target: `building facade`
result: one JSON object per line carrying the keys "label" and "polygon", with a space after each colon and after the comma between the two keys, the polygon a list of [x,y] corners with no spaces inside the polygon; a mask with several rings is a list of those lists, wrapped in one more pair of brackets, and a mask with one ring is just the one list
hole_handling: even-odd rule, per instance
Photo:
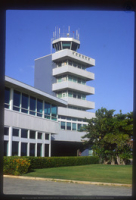
{"label": "building facade", "polygon": [[66,34],[60,35],[60,28],[58,34],[57,32],[53,33],[52,45],[55,51],[55,52],[49,55],[39,58],[35,59],[35,68],[34,87],[48,93],[53,96],[61,99],[67,102],[67,107],[58,106],[58,120],[60,123],[60,127],[61,129],[58,135],[54,135],[52,141],[52,145],[54,148],[53,155],[57,155],[61,156],[66,155],[77,155],[77,150],[83,150],[83,143],[82,136],[85,135],[85,132],[80,132],[80,128],[86,124],[85,118],[89,119],[96,116],[93,112],[87,111],[95,108],[95,102],[87,101],[86,98],[88,95],[92,95],[95,93],[95,89],[87,84],[87,82],[94,79],[94,73],[91,73],[88,69],[95,65],[95,60],[85,55],[81,54],[77,52],[80,46],[79,35],[76,30],[76,35],[70,33],[70,31]]}
{"label": "building facade", "polygon": [[67,102],[56,97],[50,95],[33,87],[30,86],[8,77],[5,77],[5,101],[4,108],[5,106],[4,113],[4,156],[39,156],[43,157],[47,156],[51,156],[51,141],[54,135],[59,133],[60,129],[60,125],[58,121],[58,106],[62,106],[66,107]]}

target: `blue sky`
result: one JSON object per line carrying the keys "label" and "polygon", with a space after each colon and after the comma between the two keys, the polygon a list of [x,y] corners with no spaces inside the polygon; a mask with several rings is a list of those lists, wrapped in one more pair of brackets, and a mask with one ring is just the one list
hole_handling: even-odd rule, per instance
{"label": "blue sky", "polygon": [[87,99],[95,102],[95,109],[91,111],[93,112],[102,107],[109,109],[115,109],[117,114],[121,109],[123,113],[125,113],[133,111],[133,81],[134,59],[134,12],[112,11],[69,11],[65,10],[61,11],[29,11],[9,10],[6,14],[6,47],[5,70],[5,75],[13,78],[30,85],[34,86],[34,59],[47,55],[51,53],[51,39],[56,26],[60,28],[61,32],[67,31],[69,25],[72,32],[78,30],[80,35],[80,48],[78,52],[95,59],[95,67],[90,68],[89,71],[95,73],[95,80],[88,82],[89,85],[95,87],[95,94],[88,97]]}

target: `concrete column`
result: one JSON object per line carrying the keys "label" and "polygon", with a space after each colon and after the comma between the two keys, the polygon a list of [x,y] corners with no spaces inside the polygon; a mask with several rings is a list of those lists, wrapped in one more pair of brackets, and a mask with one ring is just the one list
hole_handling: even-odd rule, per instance
{"label": "concrete column", "polygon": [[11,88],[10,91],[10,110],[13,110],[13,88]]}
{"label": "concrete column", "polygon": [[49,135],[49,157],[51,157],[51,132]]}
{"label": "concrete column", "polygon": [[30,143],[28,141],[27,146],[27,156],[30,156]]}
{"label": "concrete column", "polygon": [[42,157],[45,157],[45,143],[42,143]]}
{"label": "concrete column", "polygon": [[37,141],[35,144],[35,157],[37,157]]}
{"label": "concrete column", "polygon": [[12,156],[12,127],[9,127],[9,143],[8,156]]}
{"label": "concrete column", "polygon": [[19,141],[19,147],[18,152],[19,150],[18,155],[19,156],[21,156],[21,141]]}

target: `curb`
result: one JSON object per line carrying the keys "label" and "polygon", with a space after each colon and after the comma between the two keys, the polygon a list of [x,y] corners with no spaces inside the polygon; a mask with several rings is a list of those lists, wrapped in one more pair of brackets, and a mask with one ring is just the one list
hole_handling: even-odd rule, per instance
{"label": "curb", "polygon": [[126,184],[112,183],[98,182],[82,181],[71,180],[61,179],[46,178],[32,177],[21,176],[7,175],[3,175],[3,177],[16,178],[32,180],[38,180],[47,181],[62,182],[72,183],[83,184],[99,185],[103,185],[104,187],[104,185],[109,186],[119,186],[132,187],[132,184]]}

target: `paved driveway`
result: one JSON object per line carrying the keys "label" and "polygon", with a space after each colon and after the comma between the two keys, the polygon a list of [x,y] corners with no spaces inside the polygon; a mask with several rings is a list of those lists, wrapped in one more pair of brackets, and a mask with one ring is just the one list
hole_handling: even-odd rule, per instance
{"label": "paved driveway", "polygon": [[68,195],[85,196],[89,196],[93,195],[94,196],[98,195],[109,196],[131,196],[132,194],[132,188],[128,187],[116,186],[104,186],[79,184],[73,183],[59,182],[38,180],[20,179],[14,178],[4,177],[4,186],[3,190],[4,194],[13,194],[32,195]]}

